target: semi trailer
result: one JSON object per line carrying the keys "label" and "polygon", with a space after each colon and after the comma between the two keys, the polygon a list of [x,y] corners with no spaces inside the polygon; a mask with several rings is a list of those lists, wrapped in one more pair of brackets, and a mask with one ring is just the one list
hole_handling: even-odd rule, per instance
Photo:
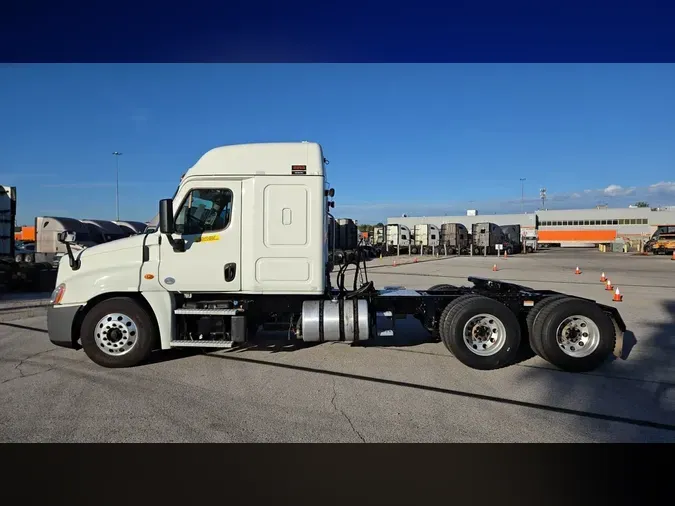
{"label": "semi trailer", "polygon": [[[48,339],[56,345],[82,350],[93,362],[104,367],[131,367],[146,361],[152,351],[175,348],[226,349],[246,343],[261,328],[285,328],[289,340],[304,342],[344,342],[355,346],[392,333],[395,325],[378,325],[378,320],[409,315],[417,318],[432,340],[443,344],[463,365],[484,371],[514,363],[520,346],[529,343],[534,352],[558,368],[569,371],[589,371],[599,366],[614,350],[617,337],[626,330],[618,309],[588,299],[492,279],[469,277],[470,286],[438,284],[422,291],[399,287],[375,288],[362,257],[335,270],[328,260],[327,233],[329,211],[335,191],[326,184],[326,161],[320,143],[292,142],[222,146],[206,152],[184,175],[173,198],[160,200],[158,230],[90,247],[75,253],[71,247],[78,235],[66,230],[58,237],[68,251],[58,266],[57,283],[48,308]],[[345,281],[348,266],[353,265],[353,285]]]}

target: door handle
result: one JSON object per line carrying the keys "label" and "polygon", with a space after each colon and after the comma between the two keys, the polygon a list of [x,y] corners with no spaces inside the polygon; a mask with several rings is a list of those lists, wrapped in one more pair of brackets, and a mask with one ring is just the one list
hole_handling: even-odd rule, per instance
{"label": "door handle", "polygon": [[236,263],[229,263],[225,265],[224,270],[224,274],[225,280],[226,282],[230,282],[235,278],[236,272]]}

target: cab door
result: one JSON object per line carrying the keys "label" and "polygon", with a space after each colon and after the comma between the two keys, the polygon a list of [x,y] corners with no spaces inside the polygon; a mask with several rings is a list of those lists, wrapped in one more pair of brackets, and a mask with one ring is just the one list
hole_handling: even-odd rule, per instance
{"label": "cab door", "polygon": [[185,251],[176,251],[165,236],[161,237],[159,275],[159,281],[164,288],[170,291],[193,292],[232,292],[241,290],[241,181],[228,181],[215,183],[191,183],[180,202],[174,201],[175,232],[172,238],[185,240]]}

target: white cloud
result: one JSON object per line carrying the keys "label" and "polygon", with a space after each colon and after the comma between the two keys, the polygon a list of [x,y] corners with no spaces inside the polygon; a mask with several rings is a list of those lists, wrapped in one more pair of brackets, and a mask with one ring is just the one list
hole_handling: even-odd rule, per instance
{"label": "white cloud", "polygon": [[625,196],[634,194],[636,189],[635,187],[625,188],[619,185],[611,184],[604,189],[603,192],[605,195],[610,197]]}
{"label": "white cloud", "polygon": [[658,182],[660,183],[653,184],[648,187],[648,191],[651,193],[662,193],[671,194],[675,193],[675,182]]}

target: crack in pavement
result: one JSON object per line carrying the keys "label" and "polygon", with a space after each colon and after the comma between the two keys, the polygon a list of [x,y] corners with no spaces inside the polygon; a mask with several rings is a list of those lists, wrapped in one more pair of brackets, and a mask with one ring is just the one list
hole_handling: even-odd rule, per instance
{"label": "crack in pavement", "polygon": [[333,382],[333,395],[331,399],[331,403],[336,412],[339,412],[346,419],[354,433],[358,436],[361,441],[365,443],[365,438],[361,434],[355,427],[353,423],[346,413],[342,409],[338,408],[336,401],[337,394],[336,387],[336,380],[334,377]]}
{"label": "crack in pavement", "polygon": [[7,379],[0,382],[0,385],[19,379],[33,376],[45,373],[55,369],[54,365],[50,365],[47,369],[33,373],[29,374],[24,373],[21,367],[29,360],[37,356],[51,352],[55,351],[57,350],[51,349],[49,350],[45,350],[28,356],[22,359],[19,359],[19,361],[14,368],[16,370],[19,372],[19,376]]}

